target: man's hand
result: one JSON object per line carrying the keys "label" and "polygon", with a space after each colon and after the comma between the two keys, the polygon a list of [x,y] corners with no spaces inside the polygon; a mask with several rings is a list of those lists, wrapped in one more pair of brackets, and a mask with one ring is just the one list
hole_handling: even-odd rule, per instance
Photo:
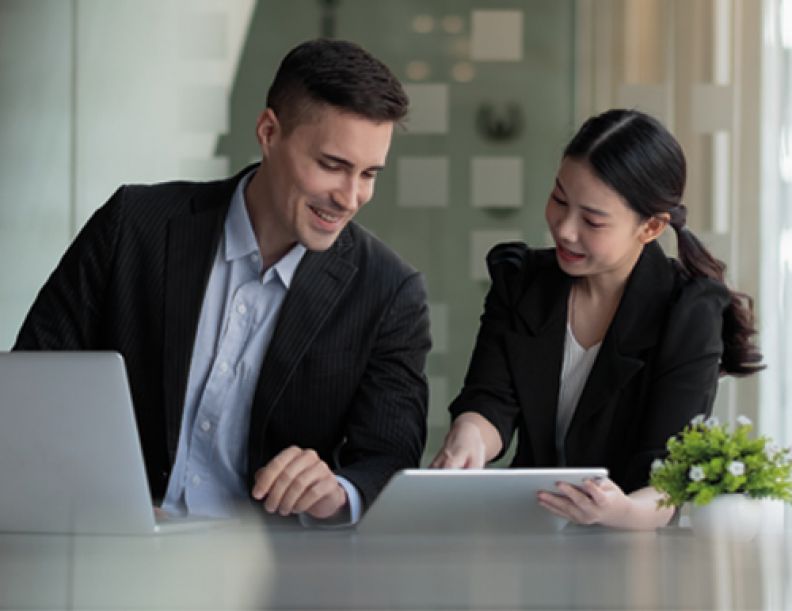
{"label": "man's hand", "polygon": [[314,450],[291,446],[278,454],[266,465],[256,472],[252,495],[255,500],[263,500],[263,508],[270,513],[278,512],[282,516],[305,512],[317,519],[324,519],[334,516],[347,502],[346,493],[327,464],[321,460]]}

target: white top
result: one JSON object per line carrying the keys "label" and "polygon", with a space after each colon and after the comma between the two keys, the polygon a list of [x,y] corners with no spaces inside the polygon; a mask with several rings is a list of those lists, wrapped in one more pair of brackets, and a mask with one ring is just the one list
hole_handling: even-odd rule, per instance
{"label": "white top", "polygon": [[587,349],[583,348],[576,339],[572,331],[571,325],[567,323],[562,368],[560,377],[555,440],[558,463],[562,466],[566,464],[564,442],[568,429],[584,387],[601,345],[601,341]]}

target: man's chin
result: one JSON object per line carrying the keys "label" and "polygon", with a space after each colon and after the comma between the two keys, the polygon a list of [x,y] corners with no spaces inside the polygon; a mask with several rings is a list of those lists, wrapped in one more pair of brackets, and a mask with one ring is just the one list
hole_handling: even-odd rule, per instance
{"label": "man's chin", "polygon": [[331,248],[337,239],[341,231],[333,235],[319,236],[311,236],[305,239],[302,239],[300,242],[308,251],[319,252],[325,251]]}

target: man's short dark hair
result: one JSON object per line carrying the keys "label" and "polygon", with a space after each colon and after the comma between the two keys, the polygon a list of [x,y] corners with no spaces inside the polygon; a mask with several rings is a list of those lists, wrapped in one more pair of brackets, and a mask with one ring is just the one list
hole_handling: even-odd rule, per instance
{"label": "man's short dark hair", "polygon": [[400,122],[407,114],[409,100],[400,83],[387,66],[356,44],[346,41],[326,39],[318,39],[302,43],[289,52],[282,61],[267,95],[267,106],[273,109],[286,133],[308,119],[313,106],[317,104],[327,104],[377,122]]}

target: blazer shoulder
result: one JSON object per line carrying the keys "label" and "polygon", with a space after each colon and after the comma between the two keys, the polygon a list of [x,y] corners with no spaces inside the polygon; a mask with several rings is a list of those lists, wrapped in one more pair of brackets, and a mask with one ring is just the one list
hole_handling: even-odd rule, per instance
{"label": "blazer shoulder", "polygon": [[486,261],[493,286],[497,286],[502,284],[511,285],[518,284],[525,287],[540,271],[557,268],[554,249],[534,249],[522,242],[510,242],[496,245],[488,253]]}
{"label": "blazer shoulder", "polygon": [[342,254],[347,250],[352,261],[364,276],[376,276],[400,282],[407,277],[420,273],[413,266],[402,258],[398,253],[376,236],[359,224],[353,221],[348,224],[344,232],[339,238],[338,248]]}
{"label": "blazer shoulder", "polygon": [[698,277],[690,278],[683,274],[678,277],[679,282],[678,289],[667,310],[667,323],[662,335],[661,363],[665,363],[667,367],[671,367],[681,359],[697,358],[703,355],[709,355],[713,358],[719,358],[723,350],[723,337],[724,313],[731,300],[731,294],[724,284],[714,279]]}
{"label": "blazer shoulder", "polygon": [[118,208],[120,213],[126,216],[135,217],[139,215],[172,217],[189,211],[196,198],[217,205],[227,205],[233,192],[234,184],[227,179],[222,181],[200,182],[178,181],[150,184],[127,184],[120,186],[109,202]]}
{"label": "blazer shoulder", "polygon": [[721,317],[731,301],[731,293],[725,284],[713,278],[701,277],[691,277],[682,271],[678,263],[674,261],[676,272],[677,288],[675,298],[671,305],[675,314],[686,318],[693,317],[697,318],[714,316]]}

